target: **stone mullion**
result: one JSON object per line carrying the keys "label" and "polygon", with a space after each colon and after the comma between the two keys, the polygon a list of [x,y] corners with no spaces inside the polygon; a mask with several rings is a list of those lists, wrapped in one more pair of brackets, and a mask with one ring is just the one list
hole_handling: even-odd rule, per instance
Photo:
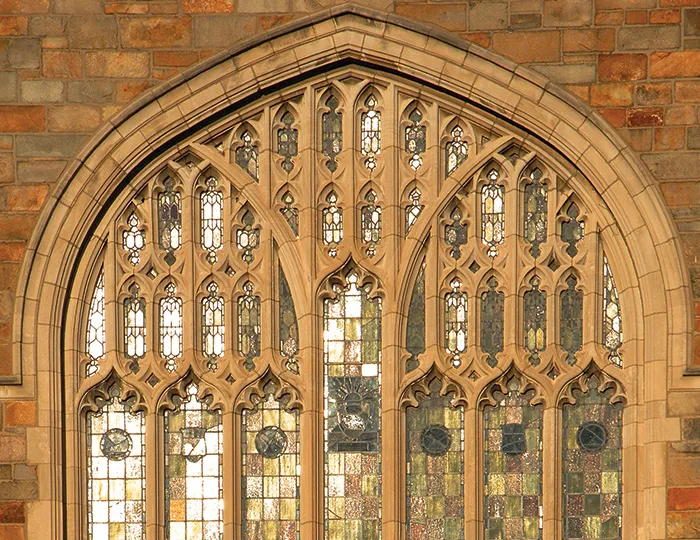
{"label": "stone mullion", "polygon": [[481,479],[483,446],[483,439],[480,435],[480,426],[478,410],[475,405],[471,404],[464,412],[464,434],[465,438],[464,457],[464,516],[465,538],[480,539],[480,528],[482,528],[483,518],[481,508],[483,499],[479,496],[482,492]]}
{"label": "stone mullion", "polygon": [[157,435],[161,424],[159,416],[156,412],[149,412],[145,416],[145,449],[145,475],[146,479],[145,500],[146,540],[162,540],[165,536],[164,491],[164,451],[162,438]]}
{"label": "stone mullion", "polygon": [[237,424],[235,415],[231,412],[222,413],[223,435],[223,490],[224,508],[223,512],[224,528],[224,540],[233,540],[240,536],[240,517],[242,508],[240,483],[235,480],[242,477],[242,470],[240,444],[235,444],[241,440],[235,430]]}
{"label": "stone mullion", "polygon": [[548,406],[543,412],[542,487],[543,525],[543,538],[556,540],[560,538],[561,530],[561,480],[561,444],[560,426],[557,420],[558,412],[555,406]]}

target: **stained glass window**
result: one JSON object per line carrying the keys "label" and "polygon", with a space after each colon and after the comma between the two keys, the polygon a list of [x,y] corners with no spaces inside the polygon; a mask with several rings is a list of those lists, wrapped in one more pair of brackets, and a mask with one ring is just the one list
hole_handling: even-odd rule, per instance
{"label": "stained glass window", "polygon": [[223,427],[221,413],[209,409],[206,403],[197,399],[198,388],[194,383],[187,387],[187,396],[184,400],[176,399],[176,409],[164,413],[165,438],[165,510],[166,532],[168,540],[219,540],[223,538]]}
{"label": "stained glass window", "polygon": [[445,347],[448,353],[452,355],[452,362],[455,367],[459,367],[462,361],[460,356],[466,352],[467,348],[467,326],[468,302],[466,293],[461,292],[462,282],[456,278],[450,283],[451,291],[445,297]]}
{"label": "stained glass window", "polygon": [[456,260],[461,257],[461,247],[467,243],[467,226],[461,222],[463,216],[461,211],[459,208],[455,208],[450,215],[451,222],[445,226],[445,241],[450,247],[450,255]]}
{"label": "stained glass window", "polygon": [[88,377],[97,373],[99,369],[98,361],[104,358],[106,350],[105,334],[104,275],[104,271],[101,270],[93,292],[88,315],[88,319],[86,335],[86,351],[90,359],[85,373]]}
{"label": "stained glass window", "polygon": [[609,361],[618,367],[622,367],[622,359],[619,350],[623,342],[621,312],[618,292],[607,257],[603,254],[603,345],[609,352]]}
{"label": "stained glass window", "polygon": [[409,194],[410,204],[407,205],[405,209],[405,235],[407,236],[413,226],[416,222],[422,211],[424,206],[421,203],[421,198],[422,194],[418,188],[414,188]]}
{"label": "stained glass window", "polygon": [[381,151],[381,113],[376,110],[377,105],[377,101],[373,94],[365,102],[368,111],[362,113],[361,118],[361,152],[363,156],[367,156],[365,161],[365,165],[371,172],[377,167],[376,157]]}
{"label": "stained glass window", "polygon": [[325,432],[325,490],[326,496],[325,521],[326,537],[330,540],[350,538],[361,540],[376,540],[380,539],[381,521],[381,305],[380,299],[370,299],[368,290],[360,285],[357,275],[349,274],[347,289],[336,289],[337,298],[324,300]]}
{"label": "stained glass window", "polygon": [[323,209],[322,214],[322,239],[324,244],[329,247],[329,255],[334,258],[337,254],[337,249],[343,238],[343,211],[338,205],[338,198],[335,191],[331,191],[326,198],[328,206]]}
{"label": "stained glass window", "polygon": [[264,399],[258,399],[254,409],[243,411],[242,434],[243,476],[242,480],[243,502],[243,540],[295,540],[299,538],[299,488],[300,460],[298,412],[286,410],[285,402],[274,398],[274,385],[268,384],[266,388],[267,394]]}
{"label": "stained glass window", "polygon": [[576,401],[575,405],[565,404],[562,411],[563,437],[563,449],[564,537],[573,540],[596,539],[618,539],[622,537],[622,404],[609,404],[607,393],[599,393],[596,380],[588,383],[589,388],[585,394],[575,389],[574,394]]}
{"label": "stained glass window", "polygon": [[415,108],[409,115],[410,125],[406,127],[405,134],[405,151],[410,154],[408,162],[411,168],[416,172],[422,165],[423,161],[421,155],[426,149],[426,127],[421,125],[422,115],[419,109]]}
{"label": "stained glass window", "polygon": [[291,127],[294,122],[294,116],[288,111],[283,114],[281,120],[284,126],[277,131],[278,154],[283,157],[282,167],[288,174],[293,169],[294,165],[292,158],[298,155],[298,130]]}
{"label": "stained glass window", "polygon": [[134,266],[138,265],[140,261],[140,256],[139,252],[145,248],[145,231],[140,228],[141,222],[136,213],[131,213],[127,220],[127,229],[123,232],[122,239],[122,247],[128,254],[128,261]]}
{"label": "stained glass window", "polygon": [[217,179],[212,177],[206,180],[206,189],[200,194],[200,218],[201,244],[203,249],[207,251],[207,261],[212,264],[218,261],[217,251],[221,250],[223,245],[224,226],[223,219],[223,193],[217,189]]}
{"label": "stained glass window", "polygon": [[494,367],[498,364],[497,354],[503,351],[504,343],[504,300],[505,296],[503,292],[498,291],[498,281],[493,276],[488,279],[487,284],[490,290],[482,292],[481,299],[481,325],[480,342],[482,351],[488,355],[487,363],[490,367]]}
{"label": "stained glass window", "polygon": [[246,264],[251,264],[254,259],[253,251],[259,248],[260,238],[260,228],[255,226],[255,219],[253,215],[250,211],[246,211],[243,216],[241,221],[243,226],[237,230],[237,234],[236,236],[238,249],[242,252],[241,257]]}
{"label": "stained glass window", "polygon": [[251,133],[246,130],[241,136],[241,144],[236,151],[236,163],[254,179],[258,182],[258,149],[253,143],[253,139]]}
{"label": "stained glass window", "polygon": [[280,210],[280,212],[297,238],[299,234],[299,211],[294,205],[295,200],[291,193],[287,190],[282,196],[281,200],[284,205]]}
{"label": "stained glass window", "polygon": [[524,338],[524,348],[530,355],[530,362],[534,365],[538,365],[540,361],[538,354],[546,349],[546,334],[547,316],[546,293],[539,289],[540,281],[538,277],[533,277],[530,282],[531,289],[524,293],[523,304]]}
{"label": "stained glass window", "polygon": [[299,367],[296,357],[299,348],[297,320],[295,306],[289,285],[281,266],[279,268],[279,317],[280,339],[280,352],[286,359],[286,368],[295,373],[299,373]]}
{"label": "stained glass window", "polygon": [[110,388],[110,399],[102,405],[98,412],[88,412],[86,420],[87,464],[88,536],[89,540],[145,540],[145,420],[142,412],[133,412],[131,401],[120,401],[118,385]]}
{"label": "stained glass window", "polygon": [[219,288],[216,282],[212,282],[207,285],[207,295],[203,297],[201,301],[202,317],[202,351],[207,360],[207,366],[210,371],[216,371],[218,358],[224,356],[225,346],[225,302],[223,297],[219,295]]}
{"label": "stained glass window", "polygon": [[165,288],[166,296],[160,300],[160,352],[162,357],[166,360],[165,367],[168,371],[174,371],[177,367],[176,359],[182,355],[182,299],[175,296],[177,289],[173,283],[169,283]]}
{"label": "stained glass window", "polygon": [[542,439],[543,407],[530,405],[528,397],[519,393],[517,382],[510,381],[508,395],[497,394],[498,401],[495,406],[486,406],[484,410],[484,538],[489,540],[542,539],[543,508],[542,503]]}
{"label": "stained glass window", "polygon": [[361,208],[361,226],[362,242],[367,245],[366,252],[371,259],[376,253],[376,246],[380,243],[382,234],[381,221],[381,207],[377,204],[377,197],[374,191],[370,190],[365,197],[365,201],[369,203]]}
{"label": "stained glass window", "polygon": [[452,140],[447,143],[445,151],[446,153],[446,176],[450,176],[466,159],[468,155],[468,146],[467,142],[463,140],[463,131],[460,126],[456,126],[451,132]]}
{"label": "stained glass window", "polygon": [[425,351],[425,264],[423,264],[416,278],[411,296],[408,314],[406,337],[406,350],[412,356],[407,362],[407,373],[418,367],[418,356]]}
{"label": "stained glass window", "polygon": [[138,371],[138,359],[143,358],[146,351],[146,303],[144,298],[140,296],[140,287],[136,284],[132,284],[129,289],[130,296],[124,299],[124,353],[127,359],[132,359],[131,370]]}
{"label": "stained glass window", "polygon": [[464,539],[464,412],[462,406],[452,407],[449,398],[440,395],[441,383],[435,379],[430,385],[430,395],[420,400],[418,407],[410,407],[406,409],[407,487],[407,539],[412,540]]}
{"label": "stained glass window", "polygon": [[342,152],[342,139],[343,135],[342,128],[342,113],[337,111],[339,103],[335,96],[331,96],[326,102],[326,106],[329,110],[322,115],[322,148],[323,154],[329,158],[325,166],[333,173],[337,168],[337,156]]}
{"label": "stained glass window", "polygon": [[260,355],[260,297],[254,295],[254,285],[249,281],[243,285],[244,294],[239,297],[238,302],[238,351],[245,359],[244,367],[248,370],[254,369],[254,359]]}
{"label": "stained glass window", "polygon": [[487,253],[492,259],[498,255],[498,251],[497,246],[503,243],[505,235],[505,212],[504,203],[505,190],[504,186],[497,183],[500,174],[493,168],[487,175],[489,182],[482,187],[481,199],[482,203],[482,242],[489,247]]}
{"label": "stained glass window", "polygon": [[565,212],[568,219],[561,224],[561,237],[563,242],[567,244],[566,252],[572,257],[576,256],[578,252],[577,243],[584,237],[584,225],[583,221],[579,221],[578,218],[580,212],[578,207],[575,202],[571,202]]}
{"label": "stained glass window", "polygon": [[583,340],[582,334],[583,328],[583,293],[576,289],[578,282],[576,276],[569,276],[566,281],[568,288],[561,293],[560,300],[560,337],[562,349],[567,352],[567,361],[570,365],[574,365],[576,361],[575,353],[581,349]]}
{"label": "stained glass window", "polygon": [[536,259],[540,254],[540,245],[546,242],[547,234],[547,188],[546,184],[541,183],[542,173],[540,169],[534,168],[530,174],[531,182],[525,185],[525,201],[524,222],[523,226],[525,234],[525,240],[531,245],[530,252]]}
{"label": "stained glass window", "polygon": [[166,263],[170,265],[174,264],[175,260],[174,252],[180,248],[182,239],[181,238],[182,234],[181,207],[182,203],[180,193],[174,190],[174,182],[171,178],[167,178],[164,182],[164,190],[159,193],[158,198],[158,217],[159,247],[167,253],[164,259]]}

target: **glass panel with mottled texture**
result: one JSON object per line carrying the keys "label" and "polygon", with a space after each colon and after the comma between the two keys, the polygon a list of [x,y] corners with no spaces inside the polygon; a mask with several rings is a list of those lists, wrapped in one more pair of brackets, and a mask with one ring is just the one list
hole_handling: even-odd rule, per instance
{"label": "glass panel with mottled texture", "polygon": [[241,253],[242,260],[247,264],[251,264],[254,260],[254,250],[258,249],[260,245],[260,228],[255,226],[255,218],[250,211],[246,211],[243,215],[242,220],[242,226],[237,230],[236,235],[237,246]]}
{"label": "glass panel with mottled texture", "polygon": [[621,312],[618,292],[607,257],[603,254],[603,345],[609,352],[609,361],[618,367],[622,367],[622,357],[619,350],[623,342],[623,338]]}
{"label": "glass panel with mottled texture", "polygon": [[296,358],[299,348],[299,339],[295,305],[288,282],[280,264],[279,271],[279,318],[280,340],[280,351],[282,356],[286,358],[286,368],[295,373],[299,373],[299,366]]}
{"label": "glass panel with mottled texture", "polygon": [[260,355],[260,334],[261,330],[260,321],[260,297],[254,294],[254,287],[252,283],[248,281],[243,286],[244,294],[239,297],[238,302],[238,351],[240,355],[244,357],[244,368],[250,371],[254,368],[254,359]]}
{"label": "glass panel with mottled texture", "polygon": [[205,403],[197,399],[198,387],[193,383],[187,387],[187,396],[184,401],[178,399],[174,410],[165,412],[164,418],[165,440],[165,509],[166,533],[168,540],[223,540],[223,428],[221,412],[209,410]]}
{"label": "glass panel with mottled texture", "polygon": [[236,163],[255,180],[258,181],[258,148],[253,143],[253,139],[251,134],[249,131],[245,131],[241,136],[241,145],[236,149],[235,156]]}
{"label": "glass panel with mottled texture", "polygon": [[298,156],[298,130],[291,127],[294,122],[294,116],[288,111],[283,114],[281,120],[284,126],[277,131],[277,150],[279,155],[283,157],[282,168],[288,173],[292,171],[294,164],[292,157]]}
{"label": "glass panel with mottled texture", "polygon": [[124,299],[123,305],[124,315],[124,351],[125,357],[133,360],[130,368],[134,371],[138,371],[138,359],[143,358],[146,352],[146,302],[144,298],[140,296],[140,289],[138,285],[132,284],[129,288],[130,296]]}
{"label": "glass panel with mottled texture", "polygon": [[328,205],[322,211],[322,238],[324,245],[329,247],[328,254],[334,258],[337,256],[337,250],[343,238],[343,209],[338,206],[338,197],[335,191],[331,191],[326,198]]}
{"label": "glass panel with mottled texture", "polygon": [[487,282],[489,290],[482,293],[481,298],[481,323],[480,342],[482,351],[488,354],[487,362],[490,367],[494,367],[498,364],[497,354],[503,351],[504,345],[504,301],[505,297],[504,293],[497,290],[498,286],[498,282],[495,277],[490,277]]}
{"label": "glass panel with mottled texture", "polygon": [[367,245],[366,252],[367,256],[371,258],[376,254],[376,246],[380,243],[382,235],[382,209],[377,203],[377,194],[371,189],[365,197],[366,205],[361,208],[361,236],[363,244]]}
{"label": "glass panel with mottled texture", "polygon": [[342,152],[342,141],[343,137],[342,124],[342,112],[337,111],[339,103],[335,96],[331,96],[326,102],[326,107],[328,108],[328,112],[323,113],[321,130],[322,132],[322,148],[323,154],[329,158],[325,165],[329,171],[334,172],[337,168],[337,156]]}
{"label": "glass panel with mottled texture", "polygon": [[418,356],[425,351],[425,277],[424,273],[425,267],[423,263],[416,278],[411,296],[407,320],[406,339],[406,350],[411,356],[406,365],[406,371],[409,372],[417,368],[419,363]]}
{"label": "glass panel with mottled texture", "polygon": [[463,140],[463,131],[460,126],[456,126],[451,132],[452,140],[446,144],[445,153],[446,154],[445,158],[446,176],[450,176],[466,159],[468,155],[468,146],[467,142]]}
{"label": "glass panel with mottled texture", "polygon": [[451,291],[445,295],[445,349],[452,357],[452,363],[455,367],[459,367],[462,362],[460,355],[464,354],[467,350],[468,310],[468,301],[467,294],[461,291],[462,283],[459,279],[455,279],[450,283]]}
{"label": "glass panel with mottled texture", "polygon": [[88,317],[86,335],[86,351],[90,359],[86,369],[86,375],[89,377],[97,373],[99,369],[99,360],[103,359],[106,351],[105,331],[104,270],[101,270],[92,295]]}
{"label": "glass panel with mottled texture", "polygon": [[456,260],[462,256],[461,247],[467,243],[467,225],[462,223],[463,214],[459,208],[455,208],[450,215],[451,222],[445,225],[445,232],[444,237],[445,241],[450,247],[450,255]]}
{"label": "glass panel with mottled texture", "polygon": [[410,156],[408,162],[411,168],[416,171],[422,166],[423,160],[421,156],[426,150],[426,126],[420,124],[422,120],[422,115],[419,109],[415,108],[409,115],[410,125],[405,128],[405,150]]}
{"label": "glass panel with mottled texture", "polygon": [[563,350],[567,352],[567,362],[571,365],[576,363],[575,353],[582,349],[583,338],[582,334],[583,330],[583,292],[577,289],[578,281],[575,276],[569,276],[566,281],[567,289],[561,292],[560,301],[560,345]]}
{"label": "glass panel with mottled texture", "polygon": [[523,224],[525,240],[530,246],[530,252],[533,257],[537,258],[540,254],[540,245],[546,241],[547,235],[547,188],[546,184],[541,183],[542,173],[537,167],[530,174],[531,182],[525,185],[525,194]]}
{"label": "glass panel with mottled texture", "polygon": [[361,152],[363,156],[367,156],[365,161],[365,165],[371,172],[377,167],[376,157],[381,151],[381,113],[376,109],[377,105],[377,101],[373,94],[366,99],[365,104],[367,110],[361,114]]}
{"label": "glass panel with mottled texture", "polygon": [[182,240],[182,203],[180,193],[174,190],[174,182],[171,178],[167,178],[164,182],[164,190],[159,193],[158,198],[158,220],[159,248],[166,252],[164,259],[168,265],[174,264],[175,260],[174,252],[180,248]]}
{"label": "glass panel with mottled texture", "polygon": [[183,334],[182,311],[182,298],[175,296],[177,290],[173,282],[165,286],[166,297],[160,300],[160,354],[165,360],[165,368],[169,371],[174,371],[177,367],[176,359],[182,355],[182,340]]}
{"label": "glass panel with mottled texture", "polygon": [[418,188],[414,188],[409,194],[410,204],[407,205],[405,209],[405,235],[407,236],[411,229],[418,219],[424,207],[421,203],[421,198],[422,194]]}
{"label": "glass panel with mottled texture", "polygon": [[224,227],[223,218],[223,193],[217,189],[218,181],[212,177],[206,181],[206,189],[200,194],[200,239],[202,248],[207,251],[207,261],[211,264],[217,263],[218,258],[217,251],[221,250],[223,246]]}
{"label": "glass panel with mottled texture", "polygon": [[348,288],[336,290],[337,298],[324,300],[324,369],[325,417],[325,520],[326,539],[343,540],[349,538],[361,540],[376,540],[380,538],[381,518],[381,301],[369,297],[370,291],[360,285],[354,273],[348,276]]}
{"label": "glass panel with mottled texture", "polygon": [[292,194],[288,191],[282,195],[281,202],[285,205],[280,210],[280,212],[293,232],[295,236],[299,237],[299,210],[294,205],[295,200]]}
{"label": "glass panel with mottled texture", "polygon": [[577,243],[584,237],[584,222],[579,220],[578,219],[580,212],[578,207],[575,202],[571,202],[565,212],[567,219],[561,223],[561,237],[563,242],[567,244],[566,253],[573,258],[578,254],[578,250]]}
{"label": "glass panel with mottled texture", "polygon": [[530,355],[530,362],[534,365],[538,365],[540,361],[539,353],[546,349],[547,306],[546,303],[546,293],[539,289],[540,282],[539,278],[535,277],[530,280],[531,289],[524,293],[523,302],[524,348]]}
{"label": "glass panel with mottled texture", "polygon": [[140,228],[141,222],[138,216],[134,212],[127,218],[127,227],[122,234],[122,249],[127,252],[129,261],[132,266],[137,266],[140,262],[140,253],[145,247],[145,230]]}
{"label": "glass panel with mottled texture", "polygon": [[488,246],[487,254],[492,258],[496,257],[498,254],[497,246],[504,242],[505,234],[505,189],[503,185],[497,184],[500,174],[495,170],[491,170],[487,175],[489,182],[482,187],[481,198],[482,206],[481,204],[482,212],[481,218],[482,224],[482,242]]}
{"label": "glass panel with mottled texture", "polygon": [[219,288],[217,283],[211,282],[207,287],[207,295],[203,297],[201,301],[202,319],[202,350],[203,354],[207,359],[207,366],[210,371],[216,371],[218,358],[224,356],[225,346],[225,302],[223,296],[219,296]]}

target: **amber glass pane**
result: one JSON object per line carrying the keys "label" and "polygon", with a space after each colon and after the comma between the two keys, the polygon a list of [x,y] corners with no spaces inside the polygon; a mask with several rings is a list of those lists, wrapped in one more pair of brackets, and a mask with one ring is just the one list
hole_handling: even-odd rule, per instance
{"label": "amber glass pane", "polygon": [[622,367],[622,359],[619,350],[623,342],[621,312],[619,300],[619,295],[607,257],[604,254],[603,259],[603,345],[609,352],[609,361],[619,367]]}

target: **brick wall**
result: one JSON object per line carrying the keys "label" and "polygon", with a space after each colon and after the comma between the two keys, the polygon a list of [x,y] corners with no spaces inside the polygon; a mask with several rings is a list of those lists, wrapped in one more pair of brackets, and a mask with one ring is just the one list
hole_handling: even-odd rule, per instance
{"label": "brick wall", "polygon": [[[0,0],[0,376],[10,372],[11,313],[20,262],[43,202],[64,167],[92,132],[141,92],[235,42],[292,19],[339,2],[328,0]],[[430,22],[541,72],[599,110],[640,155],[658,181],[680,231],[695,295],[695,359],[700,364],[700,0],[527,0],[424,3],[394,0],[359,0],[365,4],[417,20]],[[698,396],[681,392],[670,397],[669,414],[683,418],[683,441],[669,445],[668,535],[674,538],[700,538],[700,406]],[[37,420],[33,402],[0,402],[0,540],[24,538],[25,501],[37,498],[35,471],[25,464],[25,430]]]}

